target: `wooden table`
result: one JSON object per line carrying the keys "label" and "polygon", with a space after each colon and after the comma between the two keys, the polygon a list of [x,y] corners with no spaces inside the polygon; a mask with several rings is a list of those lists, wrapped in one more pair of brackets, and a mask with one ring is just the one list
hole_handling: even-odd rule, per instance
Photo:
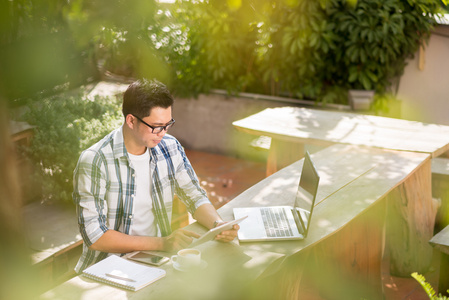
{"label": "wooden table", "polygon": [[[244,119],[233,122],[234,127],[241,131],[256,135],[270,136],[272,140],[267,165],[267,176],[272,173],[300,158],[304,155],[304,144],[323,146],[337,144],[363,145],[377,148],[426,153],[432,158],[436,157],[449,150],[449,126],[432,124],[368,115],[294,107],[282,107],[280,108],[267,109]],[[424,256],[431,256],[432,251],[427,241],[432,237],[437,207],[432,198],[431,181],[431,167],[429,162],[422,164],[408,184],[404,184],[390,196],[390,205],[387,228],[388,232],[387,236],[391,238],[390,248],[391,256],[391,273],[398,276],[408,277],[412,271],[425,270],[430,266],[430,259],[428,265],[417,264],[413,262],[412,256],[415,252]]]}
{"label": "wooden table", "polygon": [[338,143],[342,144],[361,145],[387,149],[429,153],[433,158],[449,150],[449,126],[438,125],[376,116],[334,111],[293,107],[282,107],[278,108],[269,108],[243,119],[233,122],[233,126],[240,131],[256,135],[268,136],[272,138],[267,170],[270,174],[304,156],[303,144],[322,146],[327,146]]}
{"label": "wooden table", "polygon": [[[423,163],[430,162],[429,154],[393,151],[348,145],[334,145],[311,156],[321,177],[309,235],[305,240],[295,241],[222,244],[214,241],[208,242],[200,246],[208,266],[204,271],[194,275],[181,273],[173,270],[171,262],[161,266],[168,271],[165,278],[137,292],[128,292],[80,277],[76,277],[42,295],[41,299],[233,299],[298,299],[301,276],[318,279],[315,283],[326,298],[347,299],[358,298],[362,295],[372,299],[382,298],[381,264],[384,242],[383,234],[387,200],[388,195],[410,179]],[[303,161],[300,160],[256,184],[222,207],[219,212],[225,220],[234,219],[232,209],[236,207],[271,205],[292,205],[295,196]],[[206,230],[197,224],[190,224],[190,228],[200,233]],[[320,270],[318,275],[312,270]],[[417,257],[420,261],[426,257]]]}

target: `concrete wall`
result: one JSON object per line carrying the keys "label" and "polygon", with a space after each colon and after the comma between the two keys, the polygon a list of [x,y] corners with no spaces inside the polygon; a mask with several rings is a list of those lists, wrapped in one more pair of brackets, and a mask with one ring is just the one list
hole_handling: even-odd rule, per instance
{"label": "concrete wall", "polygon": [[176,99],[173,111],[173,116],[176,121],[175,126],[170,130],[170,134],[176,137],[182,144],[185,148],[208,152],[261,161],[267,157],[265,151],[258,151],[250,146],[250,142],[257,137],[239,132],[232,126],[232,122],[256,113],[266,108],[289,105],[285,103],[244,98],[229,97],[224,95],[214,94],[208,95],[200,95],[198,99]]}
{"label": "concrete wall", "polygon": [[[424,51],[416,54],[414,59],[410,61],[401,78],[397,97],[402,100],[401,118],[429,123],[433,123],[449,125],[449,26],[442,25],[437,27]],[[420,71],[420,59],[424,59],[421,64],[422,68]]]}

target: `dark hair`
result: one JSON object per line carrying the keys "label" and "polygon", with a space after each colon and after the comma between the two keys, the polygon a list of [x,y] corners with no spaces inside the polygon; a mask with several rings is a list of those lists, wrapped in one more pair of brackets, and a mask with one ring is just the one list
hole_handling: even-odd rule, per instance
{"label": "dark hair", "polygon": [[173,105],[174,99],[166,86],[157,80],[140,79],[130,84],[124,94],[123,99],[122,111],[125,118],[129,113],[137,116],[143,118],[149,115],[154,107],[158,107],[167,108]]}

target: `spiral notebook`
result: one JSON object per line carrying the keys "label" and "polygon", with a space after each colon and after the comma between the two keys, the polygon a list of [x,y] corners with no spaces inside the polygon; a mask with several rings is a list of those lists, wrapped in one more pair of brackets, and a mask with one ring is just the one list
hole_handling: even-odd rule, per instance
{"label": "spiral notebook", "polygon": [[83,276],[118,287],[134,291],[138,290],[160,279],[166,275],[166,271],[159,268],[142,265],[128,260],[115,255],[111,255],[103,260],[85,269],[82,273]]}

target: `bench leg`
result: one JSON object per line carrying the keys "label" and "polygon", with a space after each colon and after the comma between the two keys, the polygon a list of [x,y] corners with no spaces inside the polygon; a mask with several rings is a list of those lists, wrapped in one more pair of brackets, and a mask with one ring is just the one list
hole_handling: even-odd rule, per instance
{"label": "bench leg", "polygon": [[441,253],[440,267],[439,280],[438,289],[438,293],[441,293],[442,295],[449,296],[449,291],[448,293],[449,287],[449,255],[444,253]]}

